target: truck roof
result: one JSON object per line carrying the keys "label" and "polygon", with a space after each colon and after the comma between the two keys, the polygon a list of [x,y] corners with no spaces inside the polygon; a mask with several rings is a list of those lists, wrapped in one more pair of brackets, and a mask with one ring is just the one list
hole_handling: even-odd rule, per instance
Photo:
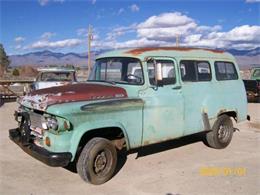
{"label": "truck roof", "polygon": [[180,47],[145,47],[143,48],[137,48],[123,49],[111,51],[102,54],[97,57],[97,59],[107,57],[134,57],[143,60],[147,57],[153,56],[176,57],[208,58],[221,59],[225,59],[234,60],[234,58],[230,53],[220,50],[208,49],[204,48]]}

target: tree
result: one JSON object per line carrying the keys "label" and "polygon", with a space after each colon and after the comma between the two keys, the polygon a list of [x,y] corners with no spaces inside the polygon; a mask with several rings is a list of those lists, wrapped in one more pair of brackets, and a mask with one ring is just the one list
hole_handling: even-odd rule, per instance
{"label": "tree", "polygon": [[14,69],[12,74],[14,75],[12,76],[19,76],[20,74],[19,70],[16,68]]}
{"label": "tree", "polygon": [[1,69],[5,70],[6,71],[10,63],[10,61],[7,55],[6,54],[6,53],[2,44],[0,42],[0,65]]}

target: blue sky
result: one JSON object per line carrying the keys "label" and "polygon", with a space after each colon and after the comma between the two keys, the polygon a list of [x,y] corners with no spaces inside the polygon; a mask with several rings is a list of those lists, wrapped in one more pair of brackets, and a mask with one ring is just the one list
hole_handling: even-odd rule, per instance
{"label": "blue sky", "polygon": [[20,54],[35,51],[39,51],[47,49],[58,52],[76,52],[81,53],[87,51],[87,39],[86,34],[88,25],[92,25],[94,33],[93,49],[99,49],[150,46],[167,46],[174,45],[176,41],[176,36],[180,36],[180,44],[183,46],[194,46],[199,47],[222,48],[251,49],[256,47],[260,47],[260,4],[259,0],[189,0],[155,0],[129,1],[93,0],[28,0],[24,1],[12,0],[0,0],[1,27],[0,32],[0,42],[3,43],[8,54]]}

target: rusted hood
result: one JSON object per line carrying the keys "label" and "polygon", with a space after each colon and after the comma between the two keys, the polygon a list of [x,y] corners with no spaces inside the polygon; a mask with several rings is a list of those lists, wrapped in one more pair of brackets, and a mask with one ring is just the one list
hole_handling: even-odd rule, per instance
{"label": "rusted hood", "polygon": [[108,99],[123,98],[127,97],[127,93],[123,88],[114,86],[110,86],[101,84],[87,83],[77,83],[79,84],[74,84],[62,86],[48,88],[44,89],[36,90],[25,96],[20,99],[20,104],[27,105],[36,109],[44,110],[50,105],[68,102],[84,101]]}

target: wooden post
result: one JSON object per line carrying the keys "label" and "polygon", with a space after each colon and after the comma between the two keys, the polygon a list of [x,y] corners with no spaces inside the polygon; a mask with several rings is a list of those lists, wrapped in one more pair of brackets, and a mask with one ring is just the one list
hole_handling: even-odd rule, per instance
{"label": "wooden post", "polygon": [[89,25],[88,30],[88,77],[89,77],[91,69],[91,42],[93,38],[92,32],[92,28],[91,25]]}

